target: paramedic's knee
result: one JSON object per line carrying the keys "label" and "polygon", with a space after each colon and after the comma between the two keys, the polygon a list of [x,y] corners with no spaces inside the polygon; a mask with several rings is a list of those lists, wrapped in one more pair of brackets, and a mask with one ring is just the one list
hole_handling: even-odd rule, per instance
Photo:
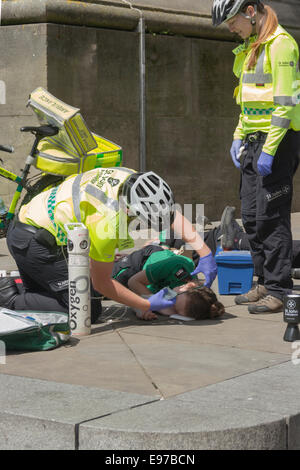
{"label": "paramedic's knee", "polygon": [[49,282],[49,286],[50,290],[53,294],[59,301],[61,303],[67,307],[68,309],[69,301],[69,281],[70,280],[67,279],[63,280],[56,280]]}

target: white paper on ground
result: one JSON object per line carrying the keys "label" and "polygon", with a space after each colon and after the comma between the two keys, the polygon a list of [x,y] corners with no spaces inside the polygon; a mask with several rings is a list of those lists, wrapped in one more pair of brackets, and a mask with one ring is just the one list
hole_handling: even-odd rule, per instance
{"label": "white paper on ground", "polygon": [[31,319],[31,321],[27,319],[20,315],[16,314],[12,311],[11,310],[2,308],[1,310],[0,308],[0,334],[4,334],[7,333],[17,331],[28,328],[28,327],[33,326],[33,322]]}
{"label": "white paper on ground", "polygon": [[195,320],[194,318],[180,315],[176,314],[173,314],[168,317],[170,318],[176,319],[180,320],[187,321]]}

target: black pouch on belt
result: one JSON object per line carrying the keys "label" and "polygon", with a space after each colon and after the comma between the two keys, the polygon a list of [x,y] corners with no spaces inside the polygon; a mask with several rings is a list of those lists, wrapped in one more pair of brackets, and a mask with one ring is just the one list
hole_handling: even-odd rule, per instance
{"label": "black pouch on belt", "polygon": [[51,248],[55,246],[56,244],[56,240],[55,238],[48,230],[44,229],[39,229],[34,236],[34,239],[39,243],[44,246],[48,248]]}

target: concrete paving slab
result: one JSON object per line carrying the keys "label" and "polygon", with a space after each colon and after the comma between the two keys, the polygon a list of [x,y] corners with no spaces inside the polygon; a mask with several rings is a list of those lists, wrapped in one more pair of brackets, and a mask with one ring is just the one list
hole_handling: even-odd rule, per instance
{"label": "concrete paving slab", "polygon": [[74,339],[66,345],[54,350],[22,353],[7,352],[6,364],[0,366],[0,373],[36,378],[50,381],[101,388],[109,390],[118,390],[155,396],[159,393],[133,354],[119,334],[111,331],[94,337],[93,335],[79,339]]}
{"label": "concrete paving slab", "polygon": [[200,389],[184,393],[176,398],[180,401],[189,401],[194,403],[208,395],[213,403],[222,403],[226,406],[259,411],[275,412],[284,416],[295,415],[300,417],[300,401],[299,397],[300,377],[300,366],[289,361],[284,363],[261,369],[252,373],[241,375],[232,379]]}
{"label": "concrete paving slab", "polygon": [[[264,367],[289,360],[291,352],[290,345],[285,347],[290,355],[258,350],[253,347],[248,349],[235,347],[230,344],[226,346],[211,333],[212,324],[208,323],[194,322],[194,327],[172,320],[164,320],[149,324],[137,320],[140,324],[132,327],[125,318],[123,327],[121,320],[109,325],[100,323],[94,326],[92,335],[78,339],[72,338],[70,344],[51,351],[20,353],[8,352],[5,365],[0,365],[0,373],[31,377],[65,383],[100,387],[100,388],[167,397],[223,380]],[[201,335],[203,326],[208,328],[205,338]],[[228,342],[231,337],[228,332]]]}
{"label": "concrete paving slab", "polygon": [[76,431],[79,423],[88,420],[127,409],[153,401],[153,397],[136,394],[117,392],[86,387],[62,384],[56,382],[25,378],[1,374],[0,379],[0,449],[31,449],[40,450],[44,449],[59,450],[76,449],[78,437]]}
{"label": "concrete paving slab", "polygon": [[138,361],[147,373],[164,398],[168,397],[201,387],[262,368],[286,361],[288,357],[284,355],[265,352],[241,349],[217,345],[204,345],[189,341],[188,337],[184,340],[177,340],[160,337],[153,337],[140,334],[132,334],[127,330],[120,333],[126,343],[133,352]]}
{"label": "concrete paving slab", "polygon": [[286,326],[283,322],[257,321],[250,319],[234,317],[217,322],[211,321],[201,321],[196,325],[197,322],[186,322],[180,326],[176,325],[171,326],[165,325],[159,325],[159,332],[157,326],[152,324],[129,328],[126,331],[137,334],[141,334],[153,337],[157,337],[188,341],[198,344],[212,344],[238,348],[243,349],[290,355],[291,351],[290,343],[283,342],[283,337]]}
{"label": "concrete paving slab", "polygon": [[220,295],[218,292],[218,290],[217,285],[216,287],[214,282],[212,288],[216,293],[220,301],[224,306],[226,310],[231,307],[236,306],[235,302],[234,301],[235,296],[233,295]]}
{"label": "concrete paving slab", "polygon": [[249,313],[248,309],[248,305],[233,305],[235,306],[228,307],[226,308],[226,312],[234,317],[243,318],[248,320],[252,320],[256,322],[261,321],[276,322],[283,323],[283,312],[271,313],[267,313],[253,314]]}

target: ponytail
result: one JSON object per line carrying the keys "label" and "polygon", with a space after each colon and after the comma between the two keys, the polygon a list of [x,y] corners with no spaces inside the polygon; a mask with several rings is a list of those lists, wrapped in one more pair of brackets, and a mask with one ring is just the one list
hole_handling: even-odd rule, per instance
{"label": "ponytail", "polygon": [[248,70],[253,69],[257,61],[259,53],[259,49],[261,45],[268,37],[274,33],[278,26],[278,20],[276,12],[272,8],[268,6],[257,7],[260,13],[265,13],[266,17],[264,22],[258,33],[258,37],[256,41],[251,45],[251,49],[252,49],[249,61],[247,66]]}
{"label": "ponytail", "polygon": [[210,318],[213,319],[217,318],[221,316],[225,313],[225,309],[224,306],[221,302],[217,301],[211,305],[210,310]]}

